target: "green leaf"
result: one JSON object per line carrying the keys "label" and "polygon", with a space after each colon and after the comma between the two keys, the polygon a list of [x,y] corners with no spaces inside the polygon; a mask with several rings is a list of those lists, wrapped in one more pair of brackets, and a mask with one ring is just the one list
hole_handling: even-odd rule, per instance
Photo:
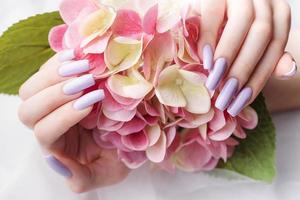
{"label": "green leaf", "polygon": [[63,22],[58,12],[53,12],[34,16],[13,25],[0,37],[0,93],[13,94],[17,94],[20,86],[32,75],[37,71],[41,65],[54,55],[54,53],[50,48],[48,41],[48,34],[51,28],[55,26],[63,23]]}
{"label": "green leaf", "polygon": [[263,95],[261,94],[251,106],[257,111],[259,118],[259,124],[255,130],[247,131],[247,138],[240,141],[240,145],[236,149],[234,154],[225,164],[222,160],[219,164],[219,168],[223,168],[234,171],[252,178],[258,180],[269,182],[273,180],[276,175],[275,148],[275,129],[270,115],[266,107]]}

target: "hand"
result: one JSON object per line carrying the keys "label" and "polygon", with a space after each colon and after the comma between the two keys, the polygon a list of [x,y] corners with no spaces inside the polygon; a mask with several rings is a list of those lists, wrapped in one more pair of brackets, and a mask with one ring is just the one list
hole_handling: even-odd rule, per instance
{"label": "hand", "polygon": [[[288,63],[286,62],[287,56],[290,62],[291,56],[287,54],[283,56],[289,34],[291,21],[290,17],[291,13],[289,5],[283,0],[201,0],[201,38],[199,42],[199,51],[200,56],[203,60],[205,69],[211,70],[206,85],[210,90],[221,90],[215,106],[221,110],[227,110],[233,116],[238,115],[240,111],[254,100],[263,88],[274,71],[277,64],[281,66],[283,62]],[[282,75],[281,67],[279,67],[274,74],[289,77],[296,73],[295,61],[291,63]],[[227,21],[223,30],[222,30],[224,21]],[[220,31],[222,31],[220,38],[218,38]],[[284,61],[280,62],[281,56]],[[216,61],[213,67],[213,60]],[[221,82],[222,79],[226,81]]]}
{"label": "hand", "polygon": [[67,181],[71,189],[76,192],[83,192],[94,188],[106,186],[117,183],[126,177],[129,171],[119,159],[115,150],[111,150],[101,149],[94,141],[90,130],[85,129],[79,125],[79,122],[89,114],[93,108],[93,104],[101,101],[104,97],[103,90],[95,90],[84,95],[83,90],[90,88],[96,83],[91,75],[75,76],[89,70],[89,64],[87,60],[75,61],[70,61],[74,58],[72,51],[67,51],[61,54],[60,58],[64,63],[60,62],[58,54],[52,58],[34,75],[20,88],[20,96],[24,102],[22,104],[19,109],[19,117],[24,124],[33,129],[36,137],[43,149],[51,154],[45,157],[50,166],[57,172],[67,178]]}

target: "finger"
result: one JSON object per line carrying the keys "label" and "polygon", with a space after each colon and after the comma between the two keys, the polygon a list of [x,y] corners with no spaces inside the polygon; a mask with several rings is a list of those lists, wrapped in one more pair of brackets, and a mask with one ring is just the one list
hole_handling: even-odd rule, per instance
{"label": "finger", "polygon": [[[255,69],[256,66],[262,56],[272,37],[272,13],[270,4],[264,0],[254,0],[254,6],[256,17],[254,22],[237,57],[229,71],[227,75],[226,81],[218,97],[215,105],[219,109],[223,111],[228,107],[234,96],[244,85],[248,80],[251,75]],[[212,72],[207,81],[208,85],[211,85],[209,81],[213,80],[214,72]]]}
{"label": "finger", "polygon": [[31,128],[42,118],[48,114],[64,104],[81,96],[84,90],[94,85],[95,85],[95,81],[92,75],[85,75],[80,77],[65,81],[49,87],[41,91],[35,95],[24,101],[21,105],[18,112],[20,120],[26,125]]}
{"label": "finger", "polygon": [[289,5],[283,0],[277,0],[273,4],[274,15],[273,13],[274,20],[274,31],[272,40],[268,47],[268,49],[259,63],[257,68],[243,90],[240,92],[234,102],[229,106],[228,112],[233,116],[238,115],[241,110],[246,106],[253,102],[265,85],[269,78],[272,74],[280,58],[283,54],[288,39],[290,28],[291,18],[290,16],[291,14]]}
{"label": "finger", "polygon": [[226,25],[216,48],[215,56],[215,60],[221,58],[225,58],[228,66],[231,66],[239,51],[250,29],[254,19],[255,15],[254,11],[253,2],[248,0],[238,0],[240,1],[232,0],[227,0],[227,11],[228,21]]}
{"label": "finger", "polygon": [[72,127],[78,123],[89,114],[92,110],[92,106],[96,103],[100,101],[104,98],[104,94],[103,90],[95,90],[83,96],[76,100],[69,102],[58,108],[51,113],[46,116],[36,123],[34,127],[34,132],[40,144],[47,147],[52,145],[56,141],[66,132]]}
{"label": "finger", "polygon": [[42,66],[40,70],[31,77],[21,86],[19,91],[19,95],[21,99],[25,100],[44,89],[51,86],[75,76],[89,70],[89,64],[88,60],[82,60],[76,61],[68,60],[66,59],[75,58],[72,55],[71,50],[68,50],[57,54],[50,59]]}
{"label": "finger", "polygon": [[219,31],[221,26],[224,19],[225,12],[225,8],[226,4],[225,0],[201,0],[201,37],[198,43],[199,54],[203,61],[204,67],[206,69],[211,69],[213,64],[213,52],[215,48]]}
{"label": "finger", "polygon": [[292,78],[296,75],[297,71],[297,66],[295,61],[291,55],[287,52],[280,58],[280,59],[273,73],[273,76],[278,79],[283,80],[287,80]]}

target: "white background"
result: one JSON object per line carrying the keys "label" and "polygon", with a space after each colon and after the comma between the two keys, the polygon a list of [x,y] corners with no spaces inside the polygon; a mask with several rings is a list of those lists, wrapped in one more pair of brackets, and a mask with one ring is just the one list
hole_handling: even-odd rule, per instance
{"label": "white background", "polygon": [[[256,182],[243,178],[238,180],[234,179],[223,178],[219,176],[212,176],[205,174],[190,174],[178,173],[175,177],[164,174],[148,172],[145,168],[132,173],[126,181],[113,187],[103,189],[80,195],[74,194],[68,190],[64,184],[63,179],[50,170],[45,163],[30,130],[21,125],[17,118],[17,109],[21,101],[16,97],[0,95],[0,200],[52,200],[56,199],[61,200],[70,200],[83,199],[90,200],[103,199],[116,200],[120,199],[141,200],[156,199],[163,200],[170,199],[174,200],[185,199],[198,199],[213,200],[217,199],[230,200],[261,200],[274,200],[279,199],[292,200],[296,200],[300,199],[300,158],[299,154],[300,150],[300,111],[285,113],[274,115],[274,119],[277,129],[277,158],[278,176],[275,182],[270,185]],[[0,0],[0,33],[13,23],[34,14],[52,10],[56,10],[59,0]],[[294,26],[300,25],[300,20],[296,18],[296,13],[300,11],[300,2],[295,0],[292,7],[294,15]]]}

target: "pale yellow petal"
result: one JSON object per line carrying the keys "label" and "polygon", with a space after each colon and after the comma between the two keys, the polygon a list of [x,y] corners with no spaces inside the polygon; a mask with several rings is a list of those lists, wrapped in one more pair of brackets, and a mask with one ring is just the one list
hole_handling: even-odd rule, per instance
{"label": "pale yellow petal", "polygon": [[112,91],[120,96],[128,98],[139,99],[144,97],[152,90],[153,86],[143,78],[143,77],[139,72],[135,70],[131,70],[128,76],[125,76],[117,74],[110,77],[107,82],[109,87]]}
{"label": "pale yellow petal", "polygon": [[85,18],[80,27],[80,33],[85,36],[89,36],[93,34],[99,35],[99,36],[103,34],[110,28],[114,21],[116,17],[116,12],[111,8],[107,7],[103,7],[98,10],[92,13]]}
{"label": "pale yellow petal", "polygon": [[142,52],[142,41],[135,40],[130,38],[118,37],[115,38],[109,42],[108,46],[105,52],[105,62],[110,71],[114,71],[115,73],[126,70],[132,67],[137,64],[141,56]]}
{"label": "pale yellow petal", "polygon": [[159,139],[156,144],[150,147],[146,150],[146,155],[149,160],[155,163],[159,163],[163,161],[165,157],[166,153],[166,150],[167,140],[164,132],[162,132]]}
{"label": "pale yellow petal", "polygon": [[161,134],[161,130],[159,125],[155,125],[153,126],[149,126],[146,128],[146,132],[149,140],[149,146],[152,146],[157,143],[159,139]]}

